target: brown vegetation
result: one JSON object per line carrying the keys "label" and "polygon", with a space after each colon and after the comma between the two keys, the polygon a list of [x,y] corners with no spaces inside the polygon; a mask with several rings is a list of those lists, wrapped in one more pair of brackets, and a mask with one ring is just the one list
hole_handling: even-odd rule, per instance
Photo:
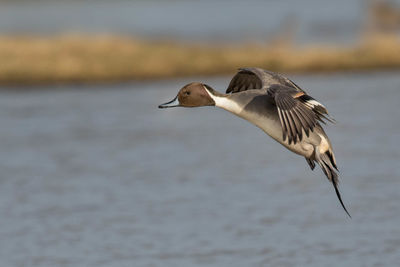
{"label": "brown vegetation", "polygon": [[315,46],[298,47],[288,44],[244,44],[240,45],[224,44],[213,44],[181,43],[166,41],[145,41],[126,37],[104,36],[14,37],[0,37],[0,84],[23,84],[69,82],[97,82],[163,78],[192,75],[212,75],[232,73],[239,67],[246,66],[257,66],[280,72],[310,72],[391,68],[400,68],[400,42],[396,36],[380,36],[364,38],[360,43],[351,47]]}

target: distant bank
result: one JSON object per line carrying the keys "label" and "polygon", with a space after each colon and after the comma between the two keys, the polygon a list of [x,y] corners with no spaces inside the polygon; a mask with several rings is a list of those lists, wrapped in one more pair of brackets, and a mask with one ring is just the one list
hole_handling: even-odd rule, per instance
{"label": "distant bank", "polygon": [[398,36],[377,35],[364,38],[356,44],[349,46],[319,45],[297,46],[286,42],[236,44],[216,44],[182,43],[171,41],[149,41],[120,36],[102,36],[66,35],[53,37],[25,36],[0,36],[0,84],[15,85],[66,83],[115,82],[120,81],[154,79],[200,75],[216,75],[232,73],[238,68],[244,66],[256,66],[280,72],[326,72],[350,70],[400,69],[400,42]]}

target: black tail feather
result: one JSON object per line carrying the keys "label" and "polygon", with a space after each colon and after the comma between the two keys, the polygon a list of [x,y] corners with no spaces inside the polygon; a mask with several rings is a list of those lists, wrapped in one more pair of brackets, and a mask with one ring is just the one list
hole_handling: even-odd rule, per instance
{"label": "black tail feather", "polygon": [[312,160],[308,158],[305,158],[311,169],[312,170],[314,170],[315,166],[315,162]]}
{"label": "black tail feather", "polygon": [[336,162],[335,163],[334,157],[330,151],[328,151],[323,154],[316,153],[316,160],[327,177],[332,183],[334,187],[337,196],[341,205],[349,217],[351,218],[350,214],[347,210],[342,200],[340,193],[338,189],[338,178]]}
{"label": "black tail feather", "polygon": [[343,208],[349,217],[351,218],[351,216],[349,212],[347,210],[343,202],[339,191],[336,183],[334,182],[333,181],[333,185],[337,196]]}

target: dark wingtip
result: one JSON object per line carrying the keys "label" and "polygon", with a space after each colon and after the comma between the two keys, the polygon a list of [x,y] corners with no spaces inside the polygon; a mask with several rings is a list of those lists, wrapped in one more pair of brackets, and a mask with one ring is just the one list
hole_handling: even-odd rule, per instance
{"label": "dark wingtip", "polygon": [[330,122],[334,124],[337,124],[337,121],[332,117],[328,114],[327,113],[326,119]]}

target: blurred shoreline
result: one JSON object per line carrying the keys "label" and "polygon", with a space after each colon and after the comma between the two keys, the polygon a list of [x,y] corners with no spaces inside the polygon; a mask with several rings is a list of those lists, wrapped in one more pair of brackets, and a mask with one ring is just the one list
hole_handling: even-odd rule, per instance
{"label": "blurred shoreline", "polygon": [[214,44],[189,42],[179,42],[168,40],[152,41],[125,36],[101,35],[71,35],[47,36],[0,36],[0,85],[31,85],[40,84],[73,83],[116,82],[135,80],[147,80],[202,75],[221,75],[234,72],[237,68],[245,66],[256,66],[279,72],[328,72],[352,70],[367,70],[400,69],[400,44],[398,35],[388,34],[371,34],[363,36],[358,42],[352,45],[307,45],[299,46],[285,39],[261,43],[247,43],[243,44],[221,43]]}

